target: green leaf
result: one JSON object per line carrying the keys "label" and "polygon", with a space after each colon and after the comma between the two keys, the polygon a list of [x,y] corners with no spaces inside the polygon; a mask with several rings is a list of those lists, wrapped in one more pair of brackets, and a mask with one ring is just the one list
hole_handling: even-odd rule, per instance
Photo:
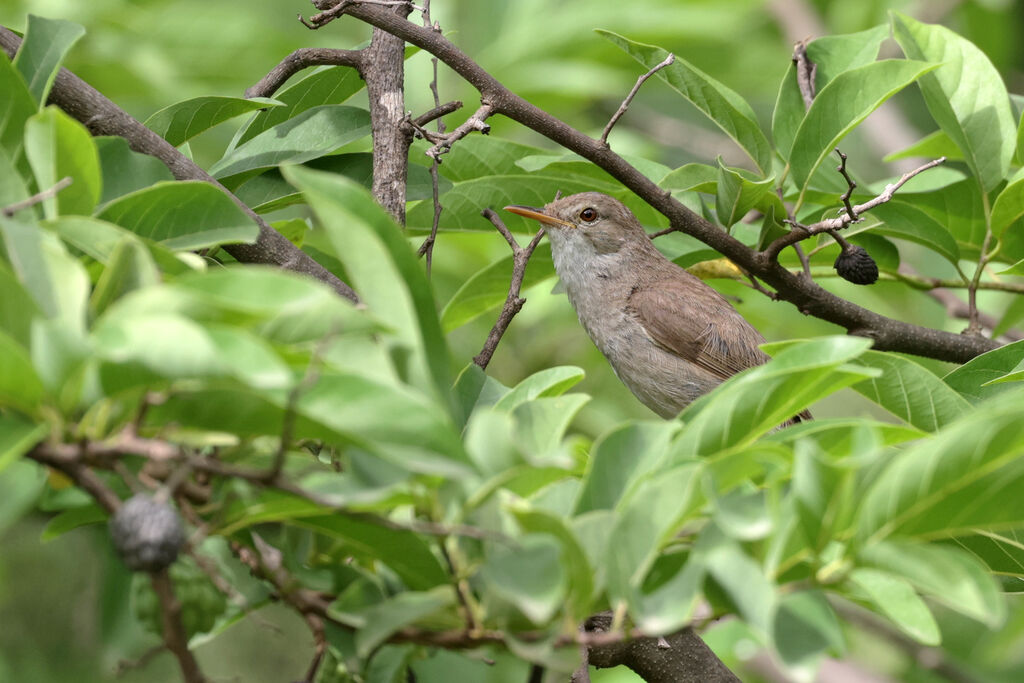
{"label": "green leaf", "polygon": [[276,93],[274,99],[284,105],[263,110],[256,114],[238,138],[238,144],[244,143],[259,134],[313,107],[321,105],[340,104],[366,86],[356,69],[344,66],[332,66],[312,73],[292,85]]}
{"label": "green leaf", "polygon": [[36,227],[0,217],[0,233],[12,268],[40,311],[46,318],[58,320],[72,332],[78,333],[85,329],[85,305],[89,287],[88,276],[79,261],[68,254],[62,243],[53,235],[40,230]]}
{"label": "green leaf", "polygon": [[923,157],[934,159],[945,156],[948,160],[963,160],[963,155],[956,143],[941,129],[928,135],[904,149],[891,153],[884,157],[883,161],[888,162]]}
{"label": "green leaf", "polygon": [[[445,333],[455,330],[482,315],[502,305],[508,295],[509,279],[513,266],[513,257],[509,255],[482,268],[467,279],[447,303],[441,313],[441,323]],[[527,265],[522,285],[523,290],[554,276],[555,272],[551,257],[550,244],[544,243],[537,247]]]}
{"label": "green leaf", "polygon": [[1003,383],[994,384],[990,382],[1004,376],[1024,362],[1024,341],[1017,341],[985,353],[952,371],[943,378],[944,382],[973,404],[977,403],[999,393],[1012,389],[1012,385]]}
{"label": "green leaf", "polygon": [[545,534],[555,539],[561,546],[561,560],[566,572],[567,598],[572,616],[576,619],[584,619],[589,616],[594,589],[594,572],[583,549],[573,531],[562,517],[543,510],[535,510],[522,506],[510,510],[526,534]]}
{"label": "green leaf", "polygon": [[[819,91],[839,74],[875,61],[881,44],[889,35],[888,25],[881,25],[860,32],[842,35],[824,36],[807,43],[808,59],[817,66],[815,90]],[[797,83],[795,68],[792,64],[788,69],[780,87],[773,114],[772,133],[777,152],[785,159],[789,158],[796,132],[806,113],[806,108]]]}
{"label": "green leaf", "polygon": [[723,536],[720,531],[712,527],[703,533],[695,551],[700,553],[709,575],[725,592],[745,622],[762,634],[770,633],[778,601],[775,588],[760,565],[744,551],[738,543]]}
{"label": "green leaf", "polygon": [[524,379],[494,405],[494,409],[511,411],[524,403],[545,397],[556,397],[561,395],[584,378],[585,374],[582,369],[574,366],[557,366],[536,372]]}
{"label": "green leaf", "polygon": [[450,391],[449,353],[436,311],[431,286],[401,230],[365,189],[344,177],[332,176],[297,166],[289,166],[284,169],[286,179],[302,190],[327,232],[336,256],[344,263],[353,285],[361,293],[368,308],[399,332],[403,341],[419,355],[419,361],[426,370],[436,392],[452,415],[456,414]]}
{"label": "green leaf", "polygon": [[158,242],[174,250],[194,250],[225,243],[252,243],[258,236],[260,227],[223,192],[209,183],[198,181],[180,181],[159,183],[116,199],[105,206],[97,217],[121,226],[141,236]]}
{"label": "green leaf", "polygon": [[272,98],[255,97],[251,99],[221,96],[203,96],[182,101],[161,109],[148,118],[144,124],[174,146],[178,146],[199,134],[223,122],[240,115],[259,110],[282,106],[285,104]]}
{"label": "green leaf", "polygon": [[1006,616],[1006,604],[999,587],[987,569],[971,555],[951,545],[887,541],[865,547],[858,554],[859,562],[906,579],[918,590],[932,599],[995,629],[1001,626]]}
{"label": "green leaf", "polygon": [[341,105],[323,105],[308,110],[261,133],[228,153],[210,168],[211,175],[221,178],[256,169],[275,166],[285,163],[302,163],[328,154],[349,143],[362,138],[371,132],[369,113],[363,109]]}
{"label": "green leaf", "polygon": [[426,590],[449,584],[449,578],[447,572],[424,540],[410,531],[389,528],[383,525],[349,517],[339,514],[316,516],[302,516],[293,521],[297,525],[342,541],[356,553],[377,559],[388,566],[413,590]]}
{"label": "green leaf", "polygon": [[4,97],[0,99],[0,146],[4,147],[9,158],[16,163],[20,158],[24,133],[24,125],[27,119],[38,111],[37,104],[21,76],[4,52],[0,57],[0,92],[4,92]]}
{"label": "green leaf", "polygon": [[668,422],[639,422],[624,424],[605,433],[596,441],[591,451],[583,487],[574,513],[578,515],[592,510],[613,509],[631,484],[642,478],[663,460],[669,441],[678,429],[678,425]]}
{"label": "green leaf", "polygon": [[887,617],[903,632],[915,640],[925,645],[938,646],[941,641],[941,635],[937,624],[928,608],[906,580],[887,572],[869,568],[855,568],[849,575],[849,582],[869,600],[877,611]]}
{"label": "green leaf", "polygon": [[173,181],[174,177],[170,170],[159,160],[152,156],[133,151],[124,138],[117,136],[102,136],[93,138],[98,151],[102,175],[102,194],[99,203],[104,204],[116,198],[148,187],[162,181]]}
{"label": "green leaf", "polygon": [[864,353],[870,344],[868,340],[845,337],[825,337],[817,339],[767,347],[777,355],[768,363],[735,376],[689,405],[680,416],[685,425],[672,449],[677,458],[712,455],[726,449],[747,445],[803,410],[811,403],[877,373],[873,370],[848,363]]}
{"label": "green leaf", "polygon": [[814,172],[848,133],[891,96],[936,67],[935,64],[906,60],[883,60],[843,72],[818,93],[796,133],[789,157],[792,176],[802,196],[806,191]]}
{"label": "green leaf", "polygon": [[58,192],[56,196],[43,201],[44,214],[50,219],[60,214],[91,214],[100,198],[102,177],[97,150],[90,134],[84,126],[56,107],[51,105],[27,120],[25,130],[25,152],[35,176],[37,187],[48,190],[65,177],[71,177],[71,184]]}
{"label": "green leaf", "polygon": [[783,662],[791,667],[812,665],[819,657],[831,650],[842,652],[844,648],[844,637],[838,618],[821,591],[805,591],[784,595],[780,600],[772,622],[772,640]]}
{"label": "green leaf", "polygon": [[15,275],[7,266],[5,262],[0,261],[0,328],[25,348],[29,347],[31,322],[40,312],[32,297]]}
{"label": "green leaf", "polygon": [[94,218],[82,216],[62,216],[52,221],[45,221],[41,225],[58,236],[67,244],[75,248],[104,265],[109,264],[116,248],[125,240],[132,240],[143,243],[156,263],[163,272],[175,275],[191,271],[195,265],[195,261],[188,262],[188,256],[183,257],[159,244],[138,236],[122,227]]}
{"label": "green leaf", "polygon": [[858,360],[865,365],[880,370],[882,374],[852,387],[857,391],[919,429],[932,433],[970,411],[970,404],[939,378],[918,363],[898,355],[872,351],[868,351]]}
{"label": "green leaf", "polygon": [[991,225],[993,236],[999,238],[1007,228],[1024,214],[1024,168],[1017,171],[1009,180],[1007,185],[998,194],[993,205],[991,217]]}
{"label": "green leaf", "polygon": [[[27,179],[22,177],[12,158],[4,147],[0,144],[0,206],[7,207],[28,198],[30,194],[26,183]],[[12,217],[19,218],[34,217],[35,213],[30,206],[14,213]]]}
{"label": "green leaf", "polygon": [[109,264],[103,271],[92,294],[90,302],[90,312],[94,318],[102,314],[110,304],[131,291],[155,284],[160,281],[160,273],[150,253],[137,237],[130,235],[120,241],[111,254]]}
{"label": "green leaf", "polygon": [[859,529],[860,537],[878,540],[895,534],[926,538],[951,535],[976,528],[1024,523],[1024,500],[1012,493],[1024,483],[1024,425],[1020,419],[1017,401],[1022,395],[1019,389],[980,404],[978,408],[905,451],[891,458],[864,494]]}
{"label": "green leaf", "polygon": [[567,589],[561,546],[557,540],[546,534],[529,534],[522,537],[515,547],[494,542],[489,544],[486,559],[481,569],[481,577],[494,592],[517,607],[532,622],[539,625],[547,622],[555,615],[561,606]]}
{"label": "green leaf", "polygon": [[604,565],[607,577],[609,597],[614,601],[628,600],[642,583],[664,544],[677,532],[686,512],[691,508],[701,467],[693,462],[653,473],[633,487],[629,496],[621,501],[615,512],[614,523],[608,543],[610,552]]}
{"label": "green leaf", "polygon": [[354,614],[346,614],[335,609],[328,609],[328,615],[348,621],[353,618],[362,623],[356,632],[356,647],[357,655],[362,658],[368,657],[380,645],[398,630],[419,620],[437,614],[454,604],[454,596],[451,587],[440,587],[429,592],[403,592],[391,598],[358,611]]}
{"label": "green leaf", "polygon": [[[770,173],[772,161],[772,149],[757,121],[756,116],[748,103],[738,94],[676,55],[673,63],[658,71],[657,75],[707,116],[748,154],[762,174]],[[649,70],[665,59],[670,53],[659,47],[632,41],[616,33],[598,29],[597,33],[622,49]]]}
{"label": "green leaf", "polygon": [[[917,210],[922,211],[944,230],[937,233],[941,242],[942,231],[948,231],[956,239],[960,252],[961,258],[971,258],[977,254],[984,239],[986,228],[986,212],[978,184],[971,179],[966,179],[943,187],[941,191],[930,191],[913,193],[900,193],[895,200],[887,204],[908,204]],[[912,210],[907,217],[911,221],[916,215]],[[935,226],[929,221],[926,226],[932,230]],[[1010,231],[1004,237],[1005,241],[1015,231]],[[1024,258],[1024,248],[1019,252]],[[885,205],[876,208],[884,209]]]}
{"label": "green leaf", "polygon": [[961,255],[956,241],[945,225],[937,221],[923,211],[910,204],[899,201],[891,201],[872,209],[872,215],[884,223],[874,228],[870,232],[904,239],[924,246],[941,255],[953,265],[958,265]]}
{"label": "green leaf", "polygon": [[739,170],[726,167],[719,158],[718,164],[719,168],[715,209],[720,223],[728,228],[743,218],[762,198],[766,193],[771,191],[774,181],[773,177],[755,181],[747,179]]}
{"label": "green leaf", "polygon": [[986,192],[992,190],[1006,177],[1016,144],[1016,124],[1011,111],[1008,94],[1000,75],[986,55],[974,44],[945,27],[921,23],[903,14],[891,11],[894,37],[909,58],[941,63],[938,69],[921,79],[920,86],[930,113],[942,129],[960,148],[968,165]]}
{"label": "green leaf", "polygon": [[998,576],[1024,578],[1024,545],[1022,541],[1020,529],[1009,529],[1001,532],[979,531],[954,538],[952,542],[966,550],[982,561],[991,572]]}
{"label": "green leaf", "polygon": [[72,47],[85,33],[84,27],[68,21],[49,19],[29,14],[24,38],[14,59],[14,65],[23,77],[34,100],[41,108],[45,103],[50,89],[65,57]]}
{"label": "green leaf", "polygon": [[40,536],[40,542],[47,542],[55,539],[73,530],[87,525],[100,523],[106,521],[109,515],[102,507],[94,503],[65,510],[48,521]]}
{"label": "green leaf", "polygon": [[658,183],[662,188],[674,191],[694,191],[710,193],[716,191],[720,170],[712,166],[698,163],[688,163],[666,174]]}
{"label": "green leaf", "polygon": [[[49,432],[49,426],[45,423],[30,422],[19,416],[10,413],[0,414],[0,473],[34,447]],[[2,377],[7,377],[6,372]]]}

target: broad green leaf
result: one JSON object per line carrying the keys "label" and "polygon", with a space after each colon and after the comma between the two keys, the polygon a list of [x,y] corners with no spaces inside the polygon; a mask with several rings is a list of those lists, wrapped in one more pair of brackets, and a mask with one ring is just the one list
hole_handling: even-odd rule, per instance
{"label": "broad green leaf", "polygon": [[868,340],[849,337],[825,337],[774,346],[775,358],[768,363],[735,376],[688,406],[679,417],[686,423],[672,449],[676,458],[712,455],[723,450],[748,444],[800,412],[811,403],[840,389],[877,374],[874,370],[849,363],[866,351],[870,344]]}
{"label": "broad green leaf", "polygon": [[549,464],[562,464],[561,448],[564,435],[574,417],[591,398],[584,394],[569,394],[562,396],[554,396],[538,398],[519,404],[512,413],[517,422],[516,433],[521,447],[528,461],[536,465]]}
{"label": "broad green leaf", "polygon": [[[955,237],[962,258],[971,258],[976,256],[984,239],[986,227],[986,212],[978,184],[969,178],[943,187],[941,191],[931,191],[915,193],[900,193],[895,200],[887,204],[907,204],[926,214],[936,223]],[[1011,236],[1014,230],[1004,235],[1004,240]],[[1020,249],[1020,257],[1024,259],[1024,249]],[[915,214],[911,212],[908,217],[912,221]],[[886,205],[877,208],[885,210]],[[932,223],[927,223],[933,229]]]}
{"label": "broad green leaf", "polygon": [[448,573],[423,539],[410,531],[389,528],[383,525],[335,513],[330,515],[312,516],[303,516],[294,520],[295,524],[343,542],[358,554],[377,559],[389,567],[413,590],[429,590],[449,583]]}
{"label": "broad green leaf", "polygon": [[112,303],[129,292],[158,283],[160,279],[160,273],[150,253],[137,237],[128,234],[112,251],[109,262],[97,282],[90,299],[90,312],[95,319]]}
{"label": "broad green leaf", "polygon": [[[756,116],[748,103],[738,94],[676,55],[673,63],[659,70],[657,75],[707,116],[748,154],[762,174],[771,172],[772,156],[771,146],[757,122]],[[662,48],[633,41],[611,31],[597,30],[598,34],[622,49],[649,70],[665,59],[669,53]]]}
{"label": "broad green leaf", "polygon": [[870,568],[856,568],[849,574],[849,580],[872,604],[877,611],[887,617],[902,631],[915,640],[925,645],[937,646],[941,643],[941,633],[929,609],[906,580],[890,573]]}
{"label": "broad green leaf", "polygon": [[99,203],[104,204],[116,198],[148,187],[162,181],[173,181],[174,177],[170,170],[159,160],[152,156],[133,151],[124,138],[117,136],[102,136],[93,138],[98,150],[102,176],[102,195]]}
{"label": "broad green leaf", "polygon": [[0,472],[0,533],[4,532],[33,506],[47,482],[47,472],[45,468],[27,460],[17,460]]}
{"label": "broad green leaf", "polygon": [[592,510],[613,509],[631,484],[642,478],[663,460],[669,441],[679,427],[675,424],[664,422],[636,422],[616,427],[599,438],[592,448],[582,490],[577,503],[575,514],[582,514]]}
{"label": "broad green leaf", "polygon": [[55,197],[44,200],[43,207],[46,218],[53,218],[59,214],[90,215],[100,199],[102,177],[97,150],[90,134],[84,126],[56,107],[49,106],[28,120],[25,129],[25,152],[35,176],[37,187],[48,190],[65,177],[71,177],[71,184],[59,191]]}
{"label": "broad green leaf", "polygon": [[[8,207],[29,197],[30,193],[26,184],[26,180],[19,171],[14,162],[12,157],[4,147],[0,144],[0,207]],[[32,207],[27,207],[13,214],[13,218],[24,218],[30,215],[34,217],[34,213]]]}
{"label": "broad green leaf", "polygon": [[370,131],[369,113],[363,109],[340,105],[323,105],[308,110],[261,133],[228,153],[210,168],[211,175],[221,178],[256,169],[276,166],[283,163],[300,163],[326,155],[349,143],[366,136]]}
{"label": "broad green leaf", "polygon": [[998,576],[1024,578],[1024,536],[1019,528],[997,532],[981,531],[967,535],[958,536],[949,543],[966,550],[981,560],[992,573]]}
{"label": "broad green leaf", "polygon": [[68,253],[61,242],[53,235],[40,230],[35,226],[0,217],[0,233],[11,267],[39,310],[46,318],[58,320],[72,332],[77,333],[85,328],[85,305],[89,287],[89,279],[82,265]]}
{"label": "broad green leaf", "polygon": [[282,102],[269,98],[257,97],[250,99],[220,96],[204,96],[181,101],[157,111],[143,123],[174,146],[178,146],[199,134],[223,122],[240,115],[259,110],[273,107],[284,106]]}
{"label": "broad green leaf", "polygon": [[1007,185],[1002,189],[996,198],[992,208],[991,221],[991,228],[994,237],[999,238],[1007,228],[1024,214],[1024,168],[1017,171],[1009,180]]}
{"label": "broad green leaf", "polygon": [[[522,175],[523,169],[519,164],[520,160],[535,156],[543,156],[550,155],[550,151],[493,136],[485,136],[471,135],[460,141],[445,158],[439,169],[441,174],[455,183],[459,183],[487,176]],[[544,199],[543,204],[553,199],[553,195]]]}
{"label": "broad green leaf", "polygon": [[[778,598],[773,585],[763,568],[743,550],[740,544],[723,536],[719,530],[712,527],[702,534],[695,551],[700,553],[708,574],[724,591],[744,621],[761,634],[769,635],[777,606]],[[714,539],[709,542],[708,537]]]}
{"label": "broad green leaf", "polygon": [[572,530],[561,516],[540,510],[533,510],[523,506],[510,510],[526,534],[546,534],[557,540],[561,547],[561,560],[566,572],[567,598],[570,602],[571,614],[577,619],[584,619],[589,615],[594,589],[594,572],[583,549]]}
{"label": "broad green leaf", "polygon": [[93,503],[65,510],[49,520],[42,532],[40,538],[40,542],[47,542],[55,539],[73,530],[87,525],[100,523],[106,521],[110,515],[97,504]]}
{"label": "broad green leaf", "polygon": [[11,413],[0,415],[0,473],[34,447],[49,431],[49,426],[45,423],[39,423],[31,422]]}
{"label": "broad green leaf", "polygon": [[31,295],[4,261],[0,260],[0,328],[25,348],[29,347],[31,322],[40,312]]}
{"label": "broad green leaf", "polygon": [[[856,33],[820,37],[807,44],[808,59],[817,67],[815,82],[816,91],[819,91],[841,73],[875,61],[881,44],[889,35],[888,25],[881,25]],[[788,159],[797,130],[806,113],[806,108],[797,83],[795,68],[792,64],[788,69],[780,87],[773,114],[772,133],[776,149],[784,159]]]}
{"label": "broad green leaf", "polygon": [[783,662],[792,667],[811,665],[820,657],[830,651],[842,652],[844,648],[844,638],[841,625],[833,609],[821,592],[804,590],[781,597],[772,622],[772,640]]}
{"label": "broad green leaf", "polygon": [[937,66],[923,62],[907,60],[882,60],[841,73],[818,93],[796,133],[789,159],[793,179],[803,196],[814,173],[825,159],[832,154],[839,141],[886,100]]}
{"label": "broad green leaf", "polygon": [[923,211],[910,204],[898,200],[880,205],[873,210],[871,215],[883,221],[883,224],[873,228],[871,232],[907,240],[924,246],[939,254],[952,264],[957,265],[960,259],[960,251],[956,241],[946,227]]}
{"label": "broad green leaf", "polygon": [[[501,306],[507,297],[509,286],[509,280],[513,265],[513,257],[510,255],[482,268],[467,279],[447,303],[441,313],[441,321],[444,332],[448,333],[468,323],[482,315]],[[550,245],[545,242],[538,246],[528,262],[522,285],[522,291],[555,275],[551,258]]]}
{"label": "broad green leaf", "polygon": [[1002,624],[1006,616],[1006,604],[999,587],[987,569],[969,554],[951,545],[886,541],[867,546],[858,553],[858,562],[905,578],[917,589],[937,602],[979,621],[994,629]]}
{"label": "broad green leaf", "polygon": [[343,261],[355,287],[371,310],[400,334],[403,341],[416,352],[438,395],[452,415],[456,414],[450,395],[449,354],[434,304],[432,289],[405,236],[391,218],[362,187],[343,177],[332,176],[297,166],[288,166],[285,170],[285,178],[301,189],[326,230],[337,257]]}
{"label": "broad green leaf", "polygon": [[889,162],[906,159],[922,157],[934,159],[945,156],[948,160],[963,160],[963,154],[952,139],[943,130],[937,130],[904,149],[891,153],[884,157],[882,161]]}
{"label": "broad green leaf", "polygon": [[[797,517],[811,547],[820,552],[835,536],[836,529],[844,524],[843,515],[855,502],[851,500],[851,483],[850,469],[840,462],[834,462],[829,455],[841,453],[839,448],[826,454],[825,447],[820,441],[803,438],[796,443],[792,477],[792,489]],[[875,444],[864,444],[869,451]]]}
{"label": "broad green leaf", "polygon": [[691,553],[675,574],[650,589],[646,585],[659,568],[659,563],[653,568],[645,585],[630,596],[630,616],[645,633],[656,634],[665,634],[672,633],[691,622],[705,579],[705,568],[701,560]]}
{"label": "broad green leaf", "polygon": [[[395,632],[422,619],[438,613],[453,605],[455,601],[453,590],[449,587],[440,587],[428,592],[418,592],[406,591],[384,601],[361,610],[355,614],[346,614],[345,619],[356,618],[363,623],[356,631],[356,648],[358,656],[364,658],[370,656],[376,648]],[[328,615],[338,617],[339,613],[335,610],[328,609]]]}
{"label": "broad green leaf", "polygon": [[731,538],[744,541],[752,541],[762,539],[772,532],[773,519],[765,493],[759,490],[752,490],[747,486],[725,492],[714,492],[714,496],[709,494],[714,523]]}
{"label": "broad green leaf", "polygon": [[179,255],[162,245],[147,239],[139,237],[127,229],[99,219],[83,216],[61,216],[54,220],[42,222],[42,226],[56,234],[67,244],[105,265],[109,263],[117,247],[126,239],[143,243],[150,253],[153,259],[163,272],[170,274],[178,274],[191,271],[193,266],[187,265],[187,257]]}
{"label": "broad green leaf", "polygon": [[85,34],[85,29],[80,25],[67,21],[50,19],[29,14],[24,39],[14,59],[14,65],[23,77],[36,103],[41,107],[45,104],[47,96],[64,58],[71,48]]}
{"label": "broad green leaf", "polygon": [[116,199],[104,206],[98,217],[121,226],[141,236],[158,242],[169,248],[177,250],[194,250],[225,243],[254,242],[260,229],[225,193],[208,183],[200,181],[181,181],[177,182],[162,182]]}
{"label": "broad green leaf", "polygon": [[0,55],[0,92],[4,92],[4,97],[0,98],[0,146],[4,147],[10,159],[16,162],[20,159],[22,147],[25,121],[37,111],[37,104],[20,74],[8,58],[6,52]]}
{"label": "broad green leaf", "polygon": [[585,374],[582,369],[574,366],[557,366],[536,372],[524,379],[494,405],[495,409],[511,411],[522,404],[539,398],[559,396],[583,379]]}
{"label": "broad green leaf", "polygon": [[519,539],[515,547],[495,542],[490,543],[485,562],[481,569],[481,578],[496,593],[514,605],[535,624],[544,624],[555,615],[565,598],[567,578],[564,567],[561,546],[557,540],[546,534],[528,534]]}
{"label": "broad green leaf", "polygon": [[969,412],[971,407],[967,401],[939,378],[918,363],[898,355],[872,351],[868,351],[858,359],[862,364],[881,370],[881,374],[853,387],[857,391],[917,428],[932,433]]}
{"label": "broad green leaf", "polygon": [[943,378],[944,382],[973,404],[977,403],[994,395],[1014,388],[1009,384],[991,384],[992,381],[1004,376],[1016,368],[1024,359],[1024,341],[1017,341],[978,356],[967,363],[953,370]]}
{"label": "broad green leaf", "polygon": [[696,191],[709,193],[716,190],[720,170],[712,166],[698,163],[688,163],[666,174],[658,183],[663,188],[675,191]]}
{"label": "broad green leaf", "polygon": [[238,139],[238,144],[244,143],[255,136],[315,106],[342,103],[366,85],[355,69],[342,66],[332,66],[312,73],[292,85],[276,93],[274,99],[285,106],[264,109],[255,115]]}
{"label": "broad green leaf", "polygon": [[[285,180],[278,168],[272,168],[246,180],[233,189],[233,193],[246,204],[259,213],[268,213],[303,201],[301,193]],[[370,189],[372,184],[372,153],[350,153],[326,156],[304,163],[307,167],[332,173],[344,175]],[[410,163],[408,170],[406,194],[408,201],[432,198],[432,182],[428,168]],[[439,191],[443,193],[452,187],[451,181],[439,175]]]}
{"label": "broad green leaf", "polygon": [[931,437],[892,457],[864,494],[859,529],[860,537],[878,540],[894,535],[927,537],[951,535],[976,528],[1024,523],[1024,500],[1012,492],[1024,484],[1024,427],[1016,401],[1022,396],[1020,389],[997,396],[979,405],[977,410],[938,431]]}
{"label": "broad green leaf", "polygon": [[940,63],[940,67],[920,80],[920,86],[930,113],[942,129],[962,150],[966,162],[986,192],[992,190],[1006,177],[1016,144],[1016,123],[1013,117],[1006,88],[1000,75],[986,55],[974,44],[943,26],[924,24],[893,10],[891,14],[895,39],[909,58]]}
{"label": "broad green leaf", "polygon": [[728,228],[743,218],[761,199],[766,193],[771,191],[774,181],[773,177],[755,181],[746,178],[739,170],[726,167],[719,158],[719,168],[715,209],[720,223]]}
{"label": "broad green leaf", "polygon": [[613,600],[627,600],[642,583],[665,542],[677,532],[685,512],[690,508],[698,486],[699,464],[688,463],[652,474],[635,486],[628,497],[622,500],[615,512],[614,523],[607,545],[612,549],[603,565],[607,576],[609,597]]}

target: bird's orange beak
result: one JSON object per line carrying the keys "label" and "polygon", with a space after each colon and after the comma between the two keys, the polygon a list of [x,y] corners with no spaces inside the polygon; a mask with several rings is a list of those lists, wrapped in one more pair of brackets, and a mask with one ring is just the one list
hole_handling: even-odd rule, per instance
{"label": "bird's orange beak", "polygon": [[575,228],[575,224],[546,214],[540,209],[532,207],[517,205],[510,205],[503,208],[506,210],[530,219],[536,220],[544,224],[561,226]]}

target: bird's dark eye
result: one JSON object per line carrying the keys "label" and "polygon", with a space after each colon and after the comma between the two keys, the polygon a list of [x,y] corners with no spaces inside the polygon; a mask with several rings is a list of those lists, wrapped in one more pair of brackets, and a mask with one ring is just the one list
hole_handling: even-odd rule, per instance
{"label": "bird's dark eye", "polygon": [[582,210],[579,215],[580,219],[586,222],[591,222],[597,219],[597,213],[595,209],[589,207]]}

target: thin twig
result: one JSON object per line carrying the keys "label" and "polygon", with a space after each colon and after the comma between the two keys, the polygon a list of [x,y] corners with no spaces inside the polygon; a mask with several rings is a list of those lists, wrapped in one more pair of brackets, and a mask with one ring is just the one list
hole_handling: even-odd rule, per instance
{"label": "thin twig", "polygon": [[481,104],[477,111],[449,134],[431,134],[429,138],[435,144],[424,153],[429,157],[439,162],[442,155],[448,152],[455,143],[474,131],[478,131],[485,135],[490,133],[490,125],[486,123],[486,119],[493,113],[493,107],[488,104]]}
{"label": "thin twig", "polygon": [[520,246],[514,237],[494,211],[488,208],[482,211],[482,215],[489,220],[507,241],[513,251],[513,270],[508,293],[501,312],[490,332],[481,351],[473,360],[481,369],[486,369],[501,339],[515,315],[520,311],[526,300],[519,296],[529,260],[544,234],[544,230],[540,228],[526,248]]}
{"label": "thin twig", "polygon": [[835,151],[840,158],[841,162],[836,170],[842,175],[846,182],[848,187],[847,191],[840,197],[852,222],[856,222],[859,220],[856,212],[850,201],[853,192],[858,185],[849,175],[846,167],[847,159],[847,155],[843,153],[836,147]]}
{"label": "thin twig", "polygon": [[640,76],[637,80],[635,84],[617,110],[612,116],[604,129],[600,139],[601,142],[607,145],[607,139],[612,129],[617,122],[626,112],[630,104],[643,84],[658,71],[674,63],[675,57],[673,53],[669,53],[667,57],[661,62],[653,67],[646,73]]}
{"label": "thin twig", "polygon": [[207,679],[203,675],[195,658],[188,646],[188,635],[182,621],[182,607],[175,595],[173,585],[167,570],[165,569],[151,574],[151,583],[161,605],[162,633],[166,648],[177,658],[185,683],[205,683]]}
{"label": "thin twig", "polygon": [[[818,234],[844,228],[853,222],[849,213],[844,211],[842,215],[835,218],[827,219],[808,225],[800,225],[802,230],[793,230],[772,242],[762,253],[768,258],[773,260],[777,259],[779,253],[786,247]],[[887,185],[879,195],[864,203],[853,207],[853,211],[857,216],[891,200],[897,191],[909,180],[919,174],[943,163],[947,157],[941,157],[925,164],[905,174],[894,183]]]}
{"label": "thin twig", "polygon": [[796,43],[794,47],[793,59],[796,69],[798,86],[806,109],[810,108],[815,97],[817,64],[811,61],[807,54],[807,45],[811,38],[807,38]]}
{"label": "thin twig", "polygon": [[65,176],[54,185],[47,189],[39,192],[23,200],[14,203],[0,209],[0,213],[5,217],[9,218],[18,212],[52,198],[56,196],[60,191],[72,184],[73,180],[71,176]]}
{"label": "thin twig", "polygon": [[282,60],[265,76],[258,82],[246,90],[244,94],[245,98],[262,97],[270,97],[294,74],[311,66],[330,65],[346,66],[354,68],[357,72],[361,73],[363,52],[359,50],[346,50],[326,48],[300,48],[290,54]]}
{"label": "thin twig", "polygon": [[[418,253],[425,258],[425,272],[428,278],[431,276],[433,250],[435,245],[439,228],[440,218],[443,209],[439,197],[439,168],[440,160],[435,155],[431,160],[430,172],[432,191],[433,214],[430,234],[421,246]],[[435,104],[435,110],[441,110],[440,100],[438,88],[438,73],[439,61],[436,56],[432,56],[432,79],[429,85]],[[432,30],[440,34],[441,30],[439,23],[431,21],[430,10],[430,0],[425,0],[422,17],[424,27]],[[443,135],[445,131],[445,125],[440,114],[436,118],[436,127],[438,135]],[[416,122],[421,126],[426,125],[426,121],[421,117]],[[461,102],[457,102],[457,108],[461,107]]]}

